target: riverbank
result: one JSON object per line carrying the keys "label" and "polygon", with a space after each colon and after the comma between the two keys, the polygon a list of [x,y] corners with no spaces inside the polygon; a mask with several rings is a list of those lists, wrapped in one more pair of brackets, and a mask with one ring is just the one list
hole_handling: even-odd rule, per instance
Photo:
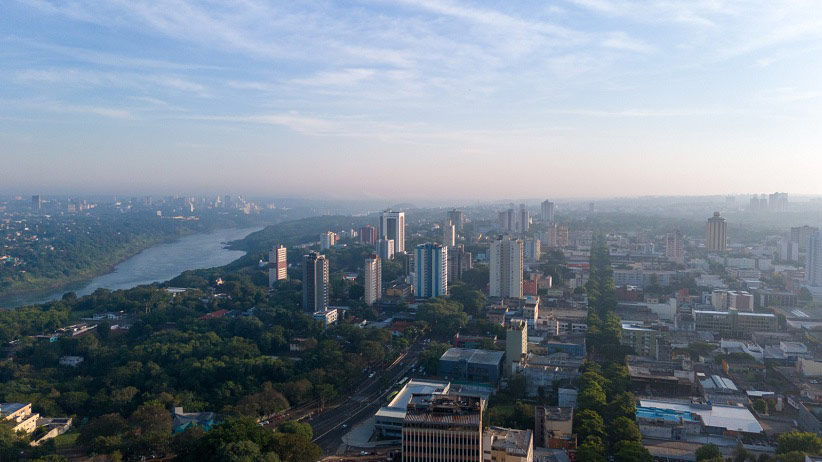
{"label": "riverbank", "polygon": [[120,250],[107,261],[113,261],[117,256],[117,262],[105,265],[104,269],[93,276],[69,282],[40,290],[32,290],[22,293],[0,296],[0,307],[9,308],[33,304],[38,304],[61,298],[64,293],[74,291],[79,296],[88,294],[99,288],[104,288],[114,290],[134,287],[140,285],[166,281],[175,277],[186,270],[223,265],[242,257],[245,252],[228,248],[227,244],[244,237],[260,228],[230,228],[211,231],[207,233],[190,233],[172,238],[145,240]]}

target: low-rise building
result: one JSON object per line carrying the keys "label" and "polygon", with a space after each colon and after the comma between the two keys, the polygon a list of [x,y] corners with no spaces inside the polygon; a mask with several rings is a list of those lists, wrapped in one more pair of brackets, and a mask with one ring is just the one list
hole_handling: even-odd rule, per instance
{"label": "low-rise building", "polygon": [[438,366],[438,373],[445,378],[457,380],[466,380],[474,382],[488,383],[496,385],[500,380],[503,370],[503,362],[504,352],[477,349],[451,348],[441,356]]}
{"label": "low-rise building", "polygon": [[483,434],[482,450],[483,448],[482,458],[483,462],[532,462],[534,457],[533,450],[533,434],[531,430],[522,430],[497,427],[492,426],[486,429]]}
{"label": "low-rise building", "polygon": [[[574,449],[576,445],[576,436],[573,432],[573,407],[536,406],[535,411],[535,446],[556,449]],[[566,447],[572,442],[574,447]]]}
{"label": "low-rise building", "polygon": [[184,407],[174,407],[172,413],[172,429],[173,433],[178,433],[183,432],[192,427],[199,427],[206,431],[210,430],[217,422],[217,414],[213,412],[184,412]]}
{"label": "low-rise building", "polygon": [[62,366],[73,367],[77,367],[84,361],[84,357],[80,356],[63,356],[59,358],[59,364]]}
{"label": "low-rise building", "polygon": [[763,432],[763,428],[756,418],[746,407],[717,405],[711,403],[679,400],[640,399],[637,408],[637,423],[643,436],[654,438],[679,439],[683,434],[699,434],[733,436],[758,436]]}
{"label": "low-rise building", "polygon": [[485,409],[485,400],[480,398],[456,395],[414,395],[408,405],[402,428],[402,457],[404,462],[432,460],[460,462],[477,462],[483,459],[483,431],[482,416]]}
{"label": "low-rise building", "polygon": [[694,310],[693,315],[697,331],[703,330],[722,333],[724,335],[734,336],[749,335],[755,332],[776,332],[778,328],[777,318],[773,314],[765,313],[754,313],[740,312],[736,310],[723,311],[707,310]]}
{"label": "low-rise building", "polygon": [[313,319],[323,322],[323,325],[327,327],[329,325],[336,323],[338,319],[338,310],[335,308],[319,311],[313,313]]}
{"label": "low-rise building", "polygon": [[32,403],[0,403],[0,421],[9,421],[11,429],[14,433],[21,432],[28,434],[32,433],[37,428],[37,422],[40,417],[38,413],[32,413]]}
{"label": "low-rise building", "polygon": [[408,405],[414,395],[437,395],[448,394],[450,390],[450,383],[446,381],[441,381],[413,379],[406,383],[403,387],[391,401],[387,405],[380,408],[375,415],[375,428],[382,437],[393,437],[400,438],[402,434],[402,427],[406,414]]}

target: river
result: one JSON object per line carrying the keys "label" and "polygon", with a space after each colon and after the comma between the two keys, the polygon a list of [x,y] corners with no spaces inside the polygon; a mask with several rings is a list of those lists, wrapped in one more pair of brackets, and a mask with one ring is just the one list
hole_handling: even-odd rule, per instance
{"label": "river", "polygon": [[137,286],[170,280],[186,270],[215,267],[227,264],[243,256],[244,252],[226,248],[226,243],[242,238],[262,228],[235,228],[218,230],[208,233],[189,235],[172,242],[159,244],[149,248],[115,266],[112,272],[81,283],[70,285],[59,289],[39,293],[5,297],[0,298],[0,308],[13,308],[25,305],[39,304],[58,299],[66,292],[74,291],[79,297],[90,294],[99,288],[115,290],[132,288]]}

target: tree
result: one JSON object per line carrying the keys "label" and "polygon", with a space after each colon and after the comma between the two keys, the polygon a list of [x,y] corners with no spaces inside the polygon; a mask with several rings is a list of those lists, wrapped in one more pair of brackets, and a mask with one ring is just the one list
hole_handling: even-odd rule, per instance
{"label": "tree", "polygon": [[719,449],[718,446],[712,443],[710,443],[700,447],[695,451],[696,461],[698,462],[702,462],[713,459],[717,457],[722,457],[722,454]]}
{"label": "tree", "polygon": [[777,440],[777,454],[784,454],[796,451],[812,454],[819,454],[822,450],[822,438],[813,433],[807,432],[792,431],[779,436]]}
{"label": "tree", "polygon": [[122,417],[117,414],[107,414],[92,420],[80,429],[80,433],[77,439],[77,444],[88,452],[92,453],[105,454],[121,448],[123,443],[122,436],[128,432],[129,428],[128,423]]}
{"label": "tree", "polygon": [[167,451],[171,441],[172,421],[170,413],[161,404],[147,404],[139,407],[128,419],[128,424],[131,428],[131,434],[128,440],[129,452],[142,455],[150,453],[163,453]]}
{"label": "tree", "polygon": [[763,399],[757,399],[753,404],[753,408],[760,414],[768,414],[769,408],[767,401]]}
{"label": "tree", "polygon": [[633,441],[624,441],[616,444],[615,448],[614,457],[614,462],[652,462],[654,461],[653,457],[643,445],[641,442]]}
{"label": "tree", "polygon": [[582,389],[578,396],[577,401],[579,408],[591,410],[598,412],[602,412],[606,407],[606,395],[602,388],[597,383],[593,383],[587,387]]}
{"label": "tree", "polygon": [[608,425],[609,439],[610,444],[612,447],[622,441],[632,441],[639,442],[642,440],[642,436],[635,422],[624,416],[620,416],[610,421]]}
{"label": "tree", "polygon": [[632,393],[628,392],[617,394],[607,406],[607,417],[610,419],[615,419],[621,416],[625,417],[634,422],[636,411],[636,398]]}
{"label": "tree", "polygon": [[485,295],[481,291],[473,289],[466,284],[462,283],[456,283],[452,285],[449,284],[449,292],[452,300],[462,304],[464,311],[470,315],[475,316],[479,315],[481,311],[485,306],[487,302]]}
{"label": "tree", "polygon": [[601,439],[595,437],[591,437],[584,441],[577,450],[576,459],[579,462],[606,462],[605,447]]}
{"label": "tree", "polygon": [[311,440],[313,437],[313,430],[310,424],[296,421],[286,421],[281,424],[277,427],[277,431],[282,432],[280,433],[296,434],[303,437],[308,440]]}
{"label": "tree", "polygon": [[587,441],[589,438],[594,437],[603,440],[606,435],[604,423],[602,417],[594,411],[589,409],[585,409],[576,414],[574,421],[576,428],[576,432],[580,441]]}
{"label": "tree", "polygon": [[10,426],[4,424],[0,424],[0,460],[5,461],[16,461],[20,459],[20,454],[28,445],[26,441],[13,432]]}
{"label": "tree", "polygon": [[806,462],[806,454],[801,451],[793,451],[786,453],[777,455],[777,462]]}

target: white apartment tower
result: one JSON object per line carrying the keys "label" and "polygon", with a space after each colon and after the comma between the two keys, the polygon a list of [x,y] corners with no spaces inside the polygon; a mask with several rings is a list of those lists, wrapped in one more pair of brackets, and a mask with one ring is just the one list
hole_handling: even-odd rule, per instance
{"label": "white apartment tower", "polygon": [[378,255],[374,254],[370,254],[365,258],[364,273],[364,277],[365,289],[364,300],[367,305],[372,305],[381,298],[382,290],[381,267],[381,261]]}
{"label": "white apartment tower", "polygon": [[447,220],[442,224],[443,236],[443,245],[450,247],[454,247],[456,242],[456,227],[451,220]]}
{"label": "white apartment tower", "polygon": [[269,253],[269,288],[273,287],[276,282],[287,278],[287,251],[286,247],[280,245],[273,248]]}
{"label": "white apartment tower", "polygon": [[513,240],[508,236],[498,237],[491,245],[490,250],[490,289],[489,293],[491,297],[523,298],[523,240]]}
{"label": "white apartment tower", "polygon": [[379,237],[383,239],[389,239],[394,241],[394,252],[401,253],[405,252],[405,217],[404,212],[398,212],[387,210],[380,213]]}
{"label": "white apartment tower", "polygon": [[678,230],[673,230],[666,234],[666,259],[679,263],[684,263],[684,243],[682,233]]}
{"label": "white apartment tower", "polygon": [[541,217],[544,222],[550,223],[554,221],[555,205],[554,203],[546,199],[541,205]]}
{"label": "white apartment tower", "polygon": [[822,233],[818,231],[811,235],[808,241],[805,274],[805,278],[808,285],[815,287],[822,287]]}

